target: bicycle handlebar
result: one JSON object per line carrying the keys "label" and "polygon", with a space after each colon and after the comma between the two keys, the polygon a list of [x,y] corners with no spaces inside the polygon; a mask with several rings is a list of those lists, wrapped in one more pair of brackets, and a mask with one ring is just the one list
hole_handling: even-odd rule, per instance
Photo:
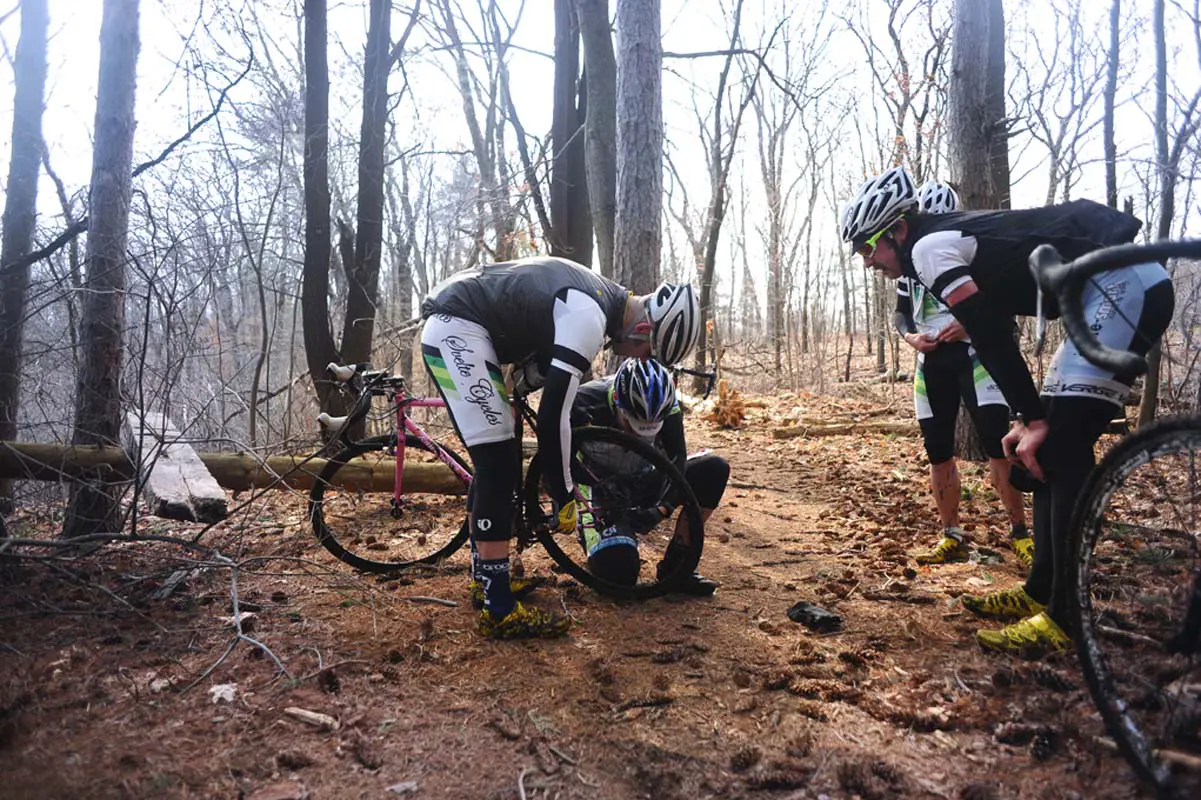
{"label": "bicycle handlebar", "polygon": [[1085,282],[1097,273],[1175,257],[1201,258],[1201,240],[1160,241],[1146,245],[1130,244],[1107,247],[1086,254],[1070,262],[1065,262],[1053,246],[1045,244],[1036,248],[1029,257],[1029,267],[1040,287],[1057,298],[1064,326],[1070,338],[1087,360],[1094,364],[1119,374],[1140,375],[1147,371],[1146,359],[1131,352],[1114,349],[1102,344],[1084,319],[1083,294]]}
{"label": "bicycle handlebar", "polygon": [[717,373],[714,371],[700,371],[682,367],[677,365],[670,368],[677,375],[684,374],[696,377],[704,378],[706,382],[702,400],[707,399],[712,392],[717,380]]}

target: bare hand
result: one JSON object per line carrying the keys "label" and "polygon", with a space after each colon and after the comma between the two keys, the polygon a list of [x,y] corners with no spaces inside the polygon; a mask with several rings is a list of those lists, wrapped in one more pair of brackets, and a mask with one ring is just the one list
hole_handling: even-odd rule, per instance
{"label": "bare hand", "polygon": [[904,338],[907,343],[916,350],[924,354],[929,353],[938,347],[938,342],[934,339],[930,338],[927,334],[906,333]]}
{"label": "bare hand", "polygon": [[1045,478],[1037,459],[1037,454],[1048,434],[1048,426],[1045,420],[1037,420],[1024,424],[1017,422],[1002,440],[1003,451],[1011,462],[1022,464],[1037,480],[1043,481]]}
{"label": "bare hand", "polygon": [[957,319],[945,327],[937,336],[937,342],[941,344],[967,340],[967,334],[961,323]]}

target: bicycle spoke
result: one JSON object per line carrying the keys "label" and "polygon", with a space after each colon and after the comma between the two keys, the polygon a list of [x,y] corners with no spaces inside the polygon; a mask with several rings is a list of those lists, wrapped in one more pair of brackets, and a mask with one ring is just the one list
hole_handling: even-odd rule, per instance
{"label": "bicycle spoke", "polygon": [[[1201,673],[1196,652],[1174,653],[1169,646],[1184,631],[1199,565],[1199,507],[1201,501],[1201,430],[1169,428],[1156,437],[1154,429],[1143,437],[1142,446],[1121,444],[1102,466],[1104,474],[1086,502],[1085,540],[1082,598],[1088,612],[1082,619],[1082,658],[1084,669],[1114,736],[1146,778],[1165,783],[1173,773],[1165,758],[1153,754],[1164,749],[1201,758]],[[1175,781],[1187,785],[1186,795],[1201,789],[1194,777],[1178,776]]]}
{"label": "bicycle spoke", "polygon": [[[603,428],[586,428],[574,433],[572,477],[577,487],[579,512],[576,540],[566,537],[543,537],[542,542],[556,563],[586,585],[611,596],[647,598],[664,593],[694,568],[703,532],[699,508],[680,471],[661,453],[623,433]],[[540,485],[541,467],[535,464],[526,482],[526,509],[532,520],[550,514],[550,503]],[[679,528],[697,531],[696,548],[675,546],[669,558],[668,549]],[[669,501],[681,507],[665,520],[655,517],[655,510]]]}
{"label": "bicycle spoke", "polygon": [[[461,546],[466,537],[464,499],[462,495],[405,492],[400,505],[396,506],[391,492],[367,491],[355,484],[345,485],[346,477],[357,471],[366,473],[373,466],[385,472],[395,464],[394,451],[378,440],[353,446],[332,459],[311,497],[310,516],[319,541],[333,554],[355,568],[378,572],[386,572],[417,563],[431,563],[448,556]],[[434,462],[432,454],[410,444],[406,449],[405,463]]]}

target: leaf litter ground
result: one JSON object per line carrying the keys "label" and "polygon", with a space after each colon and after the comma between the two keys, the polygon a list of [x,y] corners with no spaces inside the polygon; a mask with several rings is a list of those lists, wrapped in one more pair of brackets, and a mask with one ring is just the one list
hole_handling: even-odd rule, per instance
{"label": "leaf litter ground", "polygon": [[[565,641],[493,643],[478,638],[466,593],[465,551],[443,568],[388,581],[356,574],[324,553],[303,525],[303,497],[275,492],[202,539],[238,564],[237,571],[164,544],[116,547],[71,564],[30,563],[0,588],[0,761],[7,798],[433,798],[1125,798],[1139,791],[1124,762],[1096,741],[1102,729],[1072,657],[1036,663],[986,656],[972,642],[978,623],[955,598],[1020,580],[1001,509],[979,465],[964,465],[963,517],[976,553],[972,562],[915,569],[911,556],[938,536],[920,438],[873,434],[773,439],[772,430],[804,419],[910,419],[905,387],[857,386],[856,395],[835,400],[800,394],[748,399],[745,426],[729,431],[690,417],[690,445],[711,447],[730,458],[733,482],[708,528],[703,570],[723,583],[714,599],[667,598],[637,605],[617,605],[556,576],[535,602],[571,614],[578,623]],[[842,615],[842,630],[819,636],[788,620],[786,611],[803,599]],[[233,643],[233,578],[246,638]],[[155,520],[155,533],[188,535],[187,526]],[[531,552],[526,566],[543,569]]]}

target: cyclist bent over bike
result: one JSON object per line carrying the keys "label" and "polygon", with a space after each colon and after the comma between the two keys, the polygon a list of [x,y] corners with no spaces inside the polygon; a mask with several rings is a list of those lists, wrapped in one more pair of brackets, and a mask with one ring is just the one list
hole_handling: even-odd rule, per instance
{"label": "cyclist bent over bike", "polygon": [[[925,215],[916,210],[916,188],[903,167],[896,167],[866,181],[843,210],[841,233],[868,266],[895,280],[904,276],[916,281],[946,303],[968,333],[984,366],[996,381],[1017,419],[1003,441],[1006,455],[1035,478],[1033,504],[1034,560],[1026,585],[978,597],[964,597],[964,606],[981,616],[1021,620],[1002,629],[977,631],[977,641],[988,650],[1027,654],[1067,649],[1072,562],[1066,546],[1074,503],[1095,463],[1094,445],[1127,396],[1133,376],[1110,373],[1087,362],[1069,340],[1056,353],[1039,394],[1010,329],[1009,316],[1036,316],[1040,298],[1028,265],[1028,256],[1040,244],[1051,244],[1069,261],[1104,246],[1132,242],[1142,223],[1133,216],[1084,199],[1043,208]],[[1098,338],[1108,346],[1145,354],[1169,326],[1175,300],[1169,276],[1161,264],[1149,263],[1098,275],[1089,281],[1083,296],[1085,315]],[[1049,318],[1059,316],[1053,298],[1043,297],[1042,305]]]}
{"label": "cyclist bent over bike", "polygon": [[571,408],[583,374],[607,340],[618,355],[643,358],[653,355],[674,364],[688,355],[699,335],[699,312],[692,286],[662,284],[651,295],[637,296],[583,266],[562,258],[544,257],[487,265],[457,273],[433,289],[420,308],[425,321],[421,338],[423,358],[472,461],[474,473],[471,506],[472,579],[483,585],[484,605],[478,628],[484,636],[500,639],[564,635],[570,620],[522,605],[518,600],[530,587],[510,583],[509,552],[520,451],[500,366],[523,365],[521,380],[530,389],[543,388],[538,414],[538,447],[546,468],[543,481],[555,505],[558,532],[573,532],[578,521],[569,461]]}
{"label": "cyclist bent over bike", "polygon": [[[727,484],[730,471],[728,462],[718,454],[706,452],[688,458],[683,420],[671,374],[656,360],[626,359],[614,375],[581,385],[572,410],[572,418],[579,424],[589,424],[623,430],[655,444],[678,466],[695,494],[704,520],[708,519],[719,503]],[[581,543],[588,558],[589,571],[608,582],[633,586],[637,582],[641,566],[636,536],[651,529],[672,512],[672,498],[667,497],[661,506],[647,509],[641,518],[607,528],[581,520]],[[657,570],[660,577],[672,572],[683,556],[688,534],[686,517],[682,515],[677,519],[677,528]],[[720,584],[694,571],[677,590],[682,593],[697,596],[712,596]],[[662,476],[644,475],[643,486],[648,498],[658,498],[662,488]]]}

